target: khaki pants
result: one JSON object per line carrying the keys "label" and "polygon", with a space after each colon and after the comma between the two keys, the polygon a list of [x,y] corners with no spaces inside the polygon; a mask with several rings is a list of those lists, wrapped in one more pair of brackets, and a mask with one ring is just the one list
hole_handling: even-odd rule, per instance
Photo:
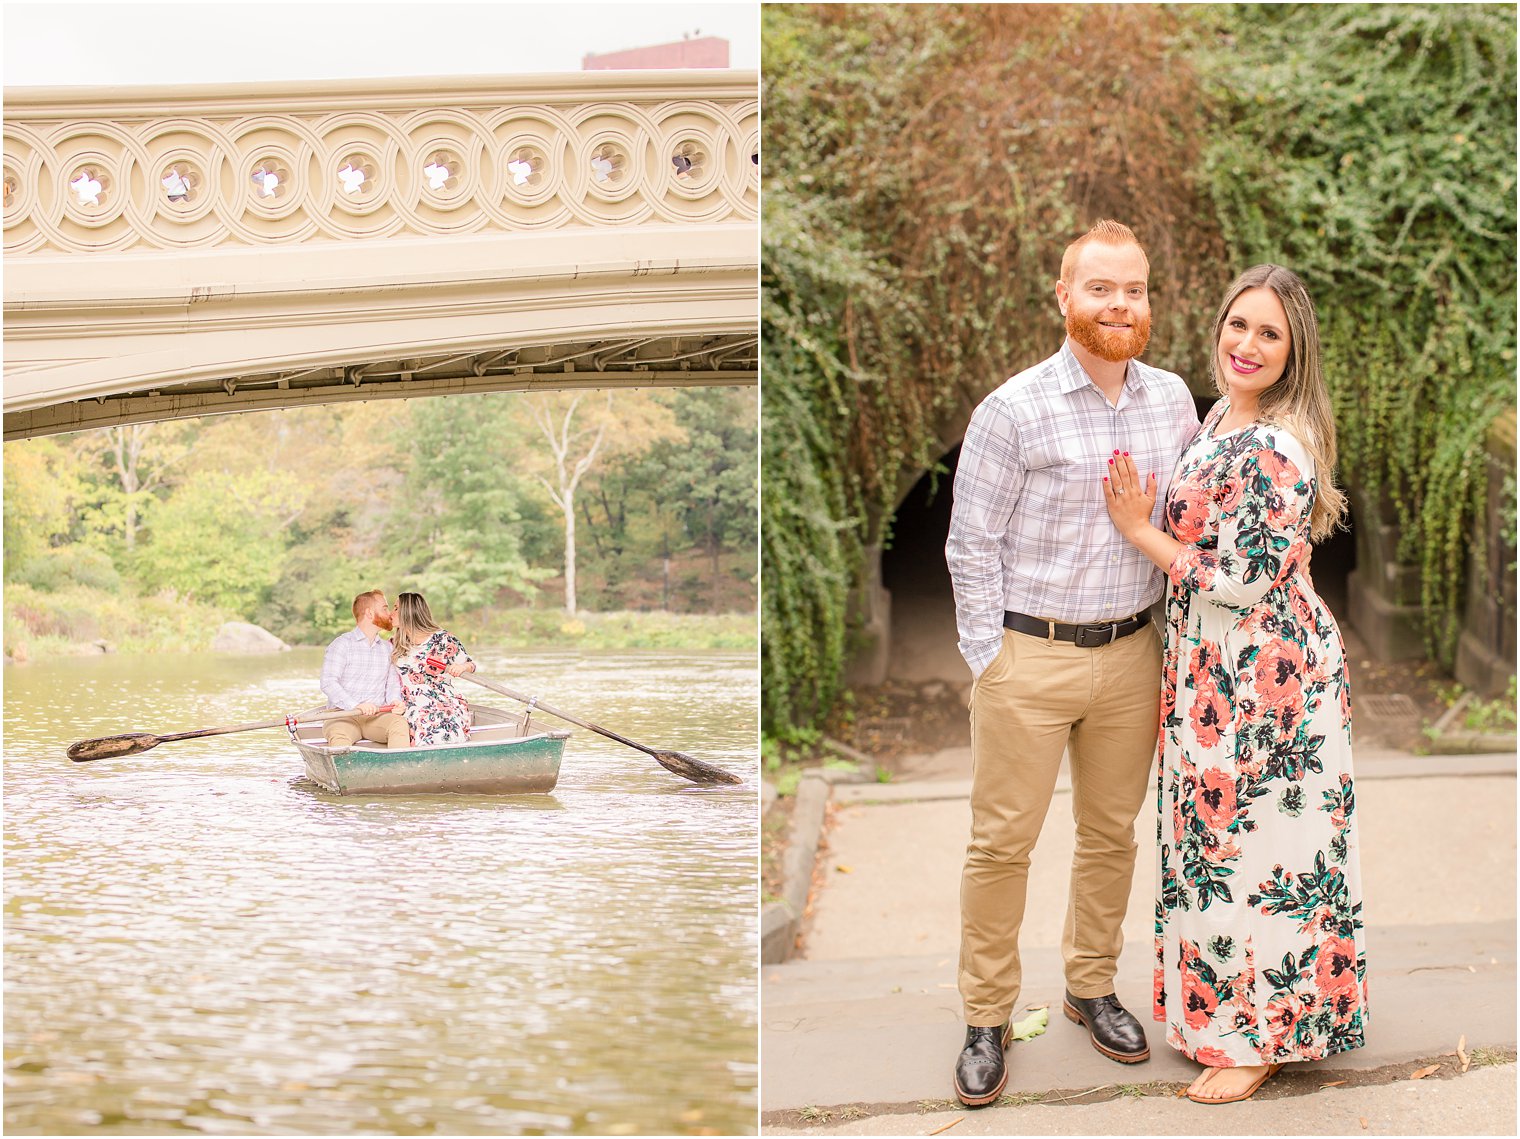
{"label": "khaki pants", "polygon": [[1024,913],[1030,857],[1051,801],[1063,751],[1069,747],[1076,842],[1062,952],[1068,989],[1079,999],[1112,994],[1136,855],[1134,824],[1151,777],[1158,742],[1161,675],[1160,638],[1154,622],[1137,632],[1103,647],[1085,648],[1005,630],[1001,652],[974,684],[971,703],[973,761],[972,832],[961,883],[962,935],[958,981],[968,1026],[997,1026],[1007,1021],[1019,998],[1021,982],[1018,936]]}
{"label": "khaki pants", "polygon": [[370,716],[362,716],[356,713],[352,716],[325,722],[324,733],[327,740],[333,747],[349,747],[361,739],[384,744],[390,748],[404,748],[410,746],[409,730],[404,718],[391,711],[383,711]]}

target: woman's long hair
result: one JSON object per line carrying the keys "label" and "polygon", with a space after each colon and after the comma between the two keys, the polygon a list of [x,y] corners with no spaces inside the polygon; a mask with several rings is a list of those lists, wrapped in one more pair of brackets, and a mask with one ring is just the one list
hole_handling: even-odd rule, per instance
{"label": "woman's long hair", "polygon": [[398,660],[433,632],[441,631],[434,621],[425,599],[419,593],[403,592],[398,597],[394,632],[392,639],[392,660]]}
{"label": "woman's long hair", "polygon": [[1286,314],[1290,341],[1288,357],[1282,376],[1259,397],[1258,419],[1288,429],[1309,452],[1314,461],[1317,490],[1310,517],[1310,537],[1318,542],[1336,530],[1347,510],[1346,496],[1335,486],[1333,478],[1337,456],[1336,433],[1332,406],[1323,375],[1319,335],[1314,307],[1302,280],[1291,270],[1272,264],[1260,264],[1245,271],[1232,283],[1213,323],[1211,371],[1218,394],[1228,396],[1228,387],[1219,367],[1218,349],[1223,327],[1233,303],[1247,290],[1265,286],[1277,296]]}

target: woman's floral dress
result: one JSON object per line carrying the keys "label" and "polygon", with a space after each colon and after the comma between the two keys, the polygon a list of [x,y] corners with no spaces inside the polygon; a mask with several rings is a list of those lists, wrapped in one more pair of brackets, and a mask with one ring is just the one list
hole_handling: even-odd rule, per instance
{"label": "woman's floral dress", "polygon": [[431,634],[396,662],[401,686],[405,717],[413,746],[462,742],[466,740],[472,717],[466,700],[455,692],[451,679],[442,668],[429,668],[425,662],[430,655],[448,665],[460,660],[471,661],[458,638],[440,629]]}
{"label": "woman's floral dress", "polygon": [[1184,545],[1170,567],[1158,772],[1160,870],[1156,908],[1155,1019],[1166,1022],[1168,1044],[1206,1066],[1238,1066],[1318,1059],[1364,1045],[1367,1019],[1366,966],[1351,764],[1349,704],[1342,635],[1299,568],[1308,548],[1308,524],[1316,486],[1312,459],[1298,440],[1278,426],[1253,425],[1217,438],[1211,433],[1228,405],[1222,400],[1182,456],[1166,497],[1167,528]]}

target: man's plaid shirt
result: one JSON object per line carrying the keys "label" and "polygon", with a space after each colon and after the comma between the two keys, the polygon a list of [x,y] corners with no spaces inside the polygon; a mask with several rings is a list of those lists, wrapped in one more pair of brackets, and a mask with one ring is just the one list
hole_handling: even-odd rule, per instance
{"label": "man's plaid shirt", "polygon": [[399,675],[390,657],[391,643],[380,636],[371,645],[358,627],[332,641],[326,651],[321,674],[321,689],[333,707],[350,710],[363,702],[388,706],[401,698]]}
{"label": "man's plaid shirt", "polygon": [[1078,362],[1067,341],[1057,354],[1006,381],[978,405],[964,438],[953,487],[953,508],[946,553],[956,600],[960,652],[978,677],[996,656],[1001,645],[1005,609],[1065,623],[1098,623],[1127,617],[1153,604],[1160,596],[1164,576],[1145,555],[1119,535],[1107,514],[1102,485],[1114,450],[1130,452],[1142,479],[1157,474],[1158,500],[1151,521],[1161,527],[1162,504],[1179,455],[1199,427],[1192,397],[1181,377],[1131,359],[1117,407],[1109,403]]}

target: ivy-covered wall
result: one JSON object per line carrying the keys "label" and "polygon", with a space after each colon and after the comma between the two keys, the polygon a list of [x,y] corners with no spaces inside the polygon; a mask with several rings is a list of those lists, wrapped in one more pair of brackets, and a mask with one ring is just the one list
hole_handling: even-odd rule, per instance
{"label": "ivy-covered wall", "polygon": [[764,17],[765,192],[762,319],[764,324],[763,661],[766,728],[779,734],[815,723],[837,696],[850,647],[849,602],[867,544],[883,541],[900,486],[935,461],[943,432],[1001,380],[1056,350],[1063,335],[1052,292],[1063,246],[1100,216],[1119,217],[1139,232],[1151,257],[1154,330],[1147,358],[1208,391],[1208,328],[1225,283],[1250,263],[1278,260],[1303,274],[1319,307],[1342,444],[1341,480],[1399,520],[1406,560],[1418,563],[1431,651],[1449,662],[1461,616],[1464,550],[1484,517],[1486,486],[1480,440],[1498,413],[1515,402],[1515,18],[1508,6],[765,6]]}

